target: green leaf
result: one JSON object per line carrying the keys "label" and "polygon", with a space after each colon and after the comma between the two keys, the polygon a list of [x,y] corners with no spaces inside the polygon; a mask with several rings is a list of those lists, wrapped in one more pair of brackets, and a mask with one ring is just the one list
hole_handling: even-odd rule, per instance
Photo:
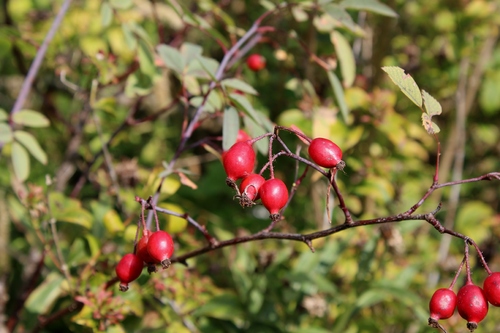
{"label": "green leaf", "polygon": [[241,80],[234,78],[231,78],[220,81],[222,86],[227,88],[227,87],[235,89],[245,93],[253,94],[254,95],[258,95],[258,93],[252,86]]}
{"label": "green leaf", "polygon": [[108,2],[103,2],[101,6],[101,23],[103,27],[107,27],[111,24],[113,17],[113,12],[111,7]]}
{"label": "green leaf", "polygon": [[437,124],[436,124],[432,121],[430,116],[426,113],[422,113],[422,122],[423,126],[429,134],[436,134],[440,132],[440,129]]}
{"label": "green leaf", "polygon": [[201,56],[199,56],[197,60],[203,69],[209,76],[213,81],[217,78],[215,76],[219,67],[219,63],[214,59]]}
{"label": "green leaf", "polygon": [[218,319],[233,320],[236,318],[242,318],[245,312],[243,308],[239,298],[235,295],[227,293],[228,294],[224,294],[216,296],[211,299],[206,303],[194,311],[193,315],[197,317],[204,316],[216,318]]}
{"label": "green leaf", "polygon": [[1,122],[0,123],[0,143],[4,143],[3,144],[11,142],[13,138],[13,134],[11,128],[7,123]]}
{"label": "green leaf", "polygon": [[28,311],[34,314],[44,314],[49,313],[52,307],[55,302],[64,291],[64,277],[55,272],[51,272],[44,280],[40,285],[33,290],[26,301],[25,306]]}
{"label": "green leaf", "polygon": [[348,118],[349,110],[346,103],[345,98],[344,92],[340,81],[333,71],[327,71],[328,78],[332,87],[338,106],[341,112],[345,122],[347,122]]}
{"label": "green leaf", "polygon": [[39,112],[31,110],[24,109],[17,112],[12,115],[12,121],[19,125],[31,127],[45,127],[49,126],[50,122],[44,115]]}
{"label": "green leaf", "polygon": [[177,49],[165,44],[160,44],[162,45],[157,46],[157,51],[161,59],[166,66],[178,74],[181,74],[184,68],[184,62],[181,53]]}
{"label": "green leaf", "polygon": [[374,0],[343,0],[339,5],[343,7],[349,9],[363,10],[373,12],[382,15],[392,17],[398,17],[398,15],[393,9],[386,5],[378,1]]}
{"label": "green leaf", "polygon": [[334,45],[339,62],[343,80],[343,86],[348,87],[352,86],[355,78],[356,72],[355,60],[352,48],[345,37],[337,31],[333,31],[330,35],[330,39]]}
{"label": "green leaf", "polygon": [[425,109],[428,115],[431,117],[435,115],[440,115],[442,112],[442,108],[439,102],[432,96],[424,90],[422,90],[422,95]]}
{"label": "green leaf", "polygon": [[133,34],[129,24],[122,24],[122,29],[124,37],[125,42],[127,46],[130,50],[135,50],[137,47],[137,39],[134,34]]}
{"label": "green leaf", "polygon": [[14,138],[19,142],[23,144],[24,146],[31,154],[34,157],[41,163],[45,165],[47,164],[47,155],[33,135],[27,132],[20,130],[14,131]]}
{"label": "green leaf", "polygon": [[418,106],[422,108],[422,96],[419,88],[413,78],[408,74],[406,74],[402,68],[394,66],[382,67],[382,69],[388,74],[390,78],[400,89],[410,100]]}
{"label": "green leaf", "polygon": [[104,215],[103,222],[106,229],[109,233],[113,235],[119,232],[125,231],[125,227],[118,213],[113,209],[111,209]]}
{"label": "green leaf", "polygon": [[26,149],[18,142],[14,141],[12,144],[12,161],[14,172],[19,181],[24,182],[28,178],[30,171],[30,162],[28,153]]}
{"label": "green leaf", "polygon": [[117,9],[127,9],[131,7],[133,3],[133,0],[109,0],[111,5],[112,6]]}
{"label": "green leaf", "polygon": [[332,18],[343,25],[347,28],[353,31],[356,31],[356,25],[353,20],[349,13],[341,6],[338,4],[337,4],[332,3],[328,4],[323,8],[326,13]]}
{"label": "green leaf", "polygon": [[239,118],[237,110],[234,107],[230,106],[225,109],[223,119],[223,134],[222,147],[224,151],[228,150],[236,141],[237,136],[239,128]]}
{"label": "green leaf", "polygon": [[193,61],[199,58],[198,57],[202,56],[202,52],[203,50],[201,46],[187,42],[183,43],[180,49],[180,53],[181,53],[183,57],[184,63],[188,66],[190,65],[192,61]]}
{"label": "green leaf", "polygon": [[0,121],[4,121],[8,120],[8,114],[4,109],[0,108]]}
{"label": "green leaf", "polygon": [[142,73],[151,77],[157,74],[157,69],[154,63],[154,56],[146,42],[140,39],[139,44],[138,53],[139,65]]}
{"label": "green leaf", "polygon": [[[253,138],[257,137],[266,133],[266,130],[261,126],[254,121],[249,117],[244,117],[244,124],[250,135]],[[269,144],[269,137],[256,141],[254,145],[261,154],[266,155],[268,154]]]}
{"label": "green leaf", "polygon": [[246,97],[236,93],[230,93],[229,96],[230,100],[234,103],[237,108],[240,109],[249,115],[253,120],[259,124],[261,124],[260,118],[259,117],[257,113],[254,109],[253,107]]}
{"label": "green leaf", "polygon": [[81,226],[87,229],[91,229],[93,222],[93,216],[88,211],[81,207],[81,203],[78,200],[65,197],[63,193],[57,192],[51,192],[49,195],[49,205],[54,218],[58,221],[62,222],[71,223]]}

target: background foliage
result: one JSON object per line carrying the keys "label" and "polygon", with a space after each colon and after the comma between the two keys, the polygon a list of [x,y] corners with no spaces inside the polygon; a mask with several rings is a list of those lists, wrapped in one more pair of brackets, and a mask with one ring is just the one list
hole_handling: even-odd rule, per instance
{"label": "background foliage", "polygon": [[[268,226],[267,212],[260,206],[244,210],[233,200],[219,159],[224,109],[231,104],[240,112],[240,126],[254,136],[272,129],[272,123],[299,128],[310,137],[328,137],[343,148],[347,168],[337,178],[347,204],[356,219],[381,217],[406,211],[420,199],[432,182],[437,145],[421,125],[421,113],[382,72],[381,66],[400,66],[410,73],[417,83],[442,103],[443,111],[437,121],[442,148],[440,182],[451,181],[499,170],[500,48],[497,44],[499,21],[498,1],[356,1],[291,1],[265,18],[261,26],[272,27],[231,63],[224,77],[235,78],[210,94],[200,123],[187,143],[206,142],[175,156],[187,118],[198,108],[224,54],[264,12],[275,7],[270,1],[107,1],[87,0],[73,1],[45,57],[28,100],[15,116],[9,117],[21,85],[62,1],[31,0],[1,1],[4,11],[0,27],[0,139],[2,146],[0,182],[0,309],[7,328],[22,332],[88,331],[129,332],[427,332],[427,303],[435,288],[448,286],[463,256],[463,241],[439,234],[422,220],[353,229],[314,241],[315,253],[302,243],[274,240],[250,242],[201,255],[148,277],[146,272],[123,294],[112,281],[117,260],[132,250],[140,208],[133,198],[153,195],[164,175],[158,206],[191,216],[221,240],[256,232]],[[437,191],[419,209],[428,213],[441,201],[445,204],[438,216],[445,226],[472,237],[480,246],[494,271],[499,271],[500,202],[497,182],[470,183]],[[326,182],[313,172],[301,183],[278,231],[304,233],[329,228],[325,216]],[[205,245],[204,237],[183,219],[161,214],[161,227],[174,235],[177,256]],[[261,72],[252,72],[243,64],[247,51],[264,54],[268,65]],[[276,172],[289,186],[294,179],[295,163],[286,159],[277,159]],[[499,312],[493,307],[478,332],[498,331]],[[464,321],[457,314],[445,323],[450,332],[466,332]],[[477,264],[472,278],[480,284],[486,272]],[[333,209],[333,224],[343,223],[342,211]],[[282,134],[291,147],[302,145],[294,136]]]}

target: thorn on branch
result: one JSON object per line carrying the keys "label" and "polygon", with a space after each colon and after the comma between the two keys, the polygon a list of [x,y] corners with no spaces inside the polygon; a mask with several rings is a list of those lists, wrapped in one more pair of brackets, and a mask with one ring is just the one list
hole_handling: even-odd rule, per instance
{"label": "thorn on branch", "polygon": [[312,241],[309,239],[304,239],[304,244],[305,242],[307,246],[308,246],[312,253],[316,252],[315,251],[314,247],[312,245]]}

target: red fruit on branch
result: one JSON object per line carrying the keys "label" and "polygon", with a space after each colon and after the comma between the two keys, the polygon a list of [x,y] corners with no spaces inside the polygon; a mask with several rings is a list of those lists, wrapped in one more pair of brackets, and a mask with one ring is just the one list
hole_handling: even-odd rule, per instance
{"label": "red fruit on branch", "polygon": [[238,132],[236,140],[236,142],[242,142],[247,141],[252,139],[250,135],[248,133],[241,129],[239,129]]}
{"label": "red fruit on branch", "polygon": [[170,235],[166,232],[162,230],[157,231],[152,233],[149,239],[147,246],[147,250],[149,254],[155,261],[160,263],[164,269],[170,266],[170,259],[174,251],[174,243]]}
{"label": "red fruit on branch", "polygon": [[241,185],[240,183],[239,189],[241,194],[240,203],[243,207],[249,207],[253,205],[253,201],[257,200],[259,197],[259,190],[262,185],[265,181],[265,180],[261,175],[257,174],[250,174],[242,180]]}
{"label": "red fruit on branch", "polygon": [[148,272],[151,273],[156,271],[156,267],[155,264],[159,263],[153,258],[151,256],[147,250],[147,246],[149,241],[149,239],[152,233],[151,231],[147,229],[143,231],[143,235],[137,244],[136,250],[136,254],[147,264],[148,268]]}
{"label": "red fruit on branch", "polygon": [[467,320],[467,325],[468,329],[472,332],[477,328],[477,324],[483,320],[486,316],[488,312],[488,302],[485,297],[483,289],[469,281],[458,291],[457,296],[457,308],[459,313],[461,317]]}
{"label": "red fruit on branch", "polygon": [[143,261],[139,256],[135,254],[129,253],[122,257],[122,258],[117,265],[115,269],[117,276],[120,281],[120,291],[128,291],[128,284],[133,281],[139,277],[142,271],[143,267]]}
{"label": "red fruit on branch", "polygon": [[493,305],[494,306],[499,307],[500,305],[500,272],[495,272],[491,274],[485,279],[485,280],[483,284],[483,288],[485,296],[489,303]]}
{"label": "red fruit on branch", "polygon": [[261,199],[262,203],[269,212],[273,221],[279,219],[279,213],[281,209],[285,206],[288,200],[288,190],[284,182],[279,179],[272,178],[266,181],[262,184],[260,188],[258,193]]}
{"label": "red fruit on branch", "polygon": [[453,314],[455,310],[457,302],[457,297],[453,290],[446,288],[442,288],[435,291],[431,298],[429,305],[430,316],[429,321],[429,325],[435,327],[434,323],[441,319],[446,319],[450,318]]}
{"label": "red fruit on branch", "polygon": [[233,182],[244,177],[248,175],[253,171],[255,163],[256,155],[254,150],[252,146],[248,140],[243,142],[237,142],[228,150],[222,154],[222,159],[223,165],[227,175],[228,179]]}
{"label": "red fruit on branch", "polygon": [[266,67],[266,60],[262,55],[258,54],[252,54],[247,58],[246,62],[248,67],[253,71],[259,71]]}
{"label": "red fruit on branch", "polygon": [[318,165],[322,167],[329,168],[335,168],[342,170],[346,164],[342,160],[342,150],[335,143],[330,140],[323,138],[316,138],[311,141],[308,150],[308,152],[312,160]]}

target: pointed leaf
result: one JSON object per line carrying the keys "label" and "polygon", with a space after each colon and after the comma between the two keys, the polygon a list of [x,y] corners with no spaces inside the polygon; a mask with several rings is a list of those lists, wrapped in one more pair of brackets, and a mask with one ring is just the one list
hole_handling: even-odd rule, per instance
{"label": "pointed leaf", "polygon": [[342,73],[343,83],[344,87],[349,87],[353,84],[355,77],[356,71],[355,60],[352,48],[345,37],[337,31],[333,31],[330,35],[330,38],[335,48],[336,54],[339,60],[341,73]]}
{"label": "pointed leaf", "polygon": [[166,66],[178,74],[181,74],[184,68],[184,62],[181,53],[176,49],[166,44],[162,44],[157,47],[157,51],[161,59]]}
{"label": "pointed leaf", "polygon": [[225,109],[223,119],[223,136],[222,145],[223,151],[228,150],[236,141],[237,136],[240,124],[239,122],[239,118],[237,110],[234,107],[230,106]]}
{"label": "pointed leaf", "polygon": [[229,78],[222,81],[221,82],[222,86],[231,88],[236,89],[242,92],[251,94],[255,95],[259,94],[258,93],[252,86],[241,80],[233,78]]}
{"label": "pointed leaf", "polygon": [[192,180],[183,173],[181,172],[177,172],[178,175],[181,183],[182,184],[189,187],[194,190],[196,190],[198,187]]}
{"label": "pointed leaf", "polygon": [[30,170],[30,162],[28,153],[26,149],[18,142],[14,141],[12,144],[12,152],[11,150],[12,157],[12,161],[14,172],[19,181],[24,182],[28,178]]}
{"label": "pointed leaf", "polygon": [[215,80],[216,78],[215,76],[217,71],[219,67],[219,63],[214,59],[201,56],[198,56],[198,61],[205,72],[209,75],[212,80]]}
{"label": "pointed leaf", "polygon": [[[251,137],[255,138],[266,133],[265,129],[254,121],[249,117],[244,117],[244,121],[245,127],[248,131]],[[256,146],[258,150],[261,154],[266,155],[268,154],[269,144],[269,138],[264,138],[255,142],[254,146]]]}
{"label": "pointed leaf", "polygon": [[39,112],[31,110],[24,109],[12,115],[12,121],[19,125],[31,127],[47,127],[50,123],[48,119],[44,115]]}
{"label": "pointed leaf", "polygon": [[356,25],[353,20],[349,13],[341,6],[338,4],[331,3],[324,6],[324,11],[332,18],[342,24],[346,27],[352,30],[356,30]]}
{"label": "pointed leaf", "polygon": [[340,81],[333,71],[328,71],[327,74],[331,85],[339,108],[341,112],[345,122],[347,122],[348,118],[349,110],[346,103],[345,99],[345,95]]}
{"label": "pointed leaf", "polygon": [[184,43],[183,43],[180,49],[180,53],[182,54],[186,66],[189,66],[192,61],[196,59],[200,56],[202,56],[202,52],[203,50],[201,46],[187,42],[186,42]]}
{"label": "pointed leaf", "polygon": [[59,273],[51,272],[45,279],[37,288],[33,290],[26,301],[25,306],[28,311],[35,314],[44,314],[49,313],[53,305],[58,298],[64,290],[63,285],[64,281],[64,277],[58,274]]}
{"label": "pointed leaf", "polygon": [[392,17],[398,17],[398,15],[393,9],[386,5],[378,1],[374,0],[344,0],[339,4],[343,7],[349,9],[363,10],[373,12],[382,15]]}
{"label": "pointed leaf", "polygon": [[0,108],[0,121],[6,121],[8,118],[8,114],[4,109]]}
{"label": "pointed leaf", "polygon": [[249,115],[256,122],[260,124],[260,119],[257,113],[254,109],[253,107],[246,97],[236,93],[230,93],[229,96],[230,100],[234,103],[237,108],[240,109]]}
{"label": "pointed leaf", "polygon": [[0,123],[0,143],[2,143],[4,144],[12,141],[13,136],[11,128],[7,123],[1,122]]}
{"label": "pointed leaf", "polygon": [[403,69],[395,66],[382,67],[382,69],[388,74],[390,78],[401,90],[410,100],[418,106],[422,108],[422,96],[419,88],[414,80],[410,75],[405,73]]}
{"label": "pointed leaf", "polygon": [[440,115],[442,111],[442,108],[439,102],[432,96],[428,93],[426,91],[422,90],[422,95],[426,112],[429,116]]}
{"label": "pointed leaf", "polygon": [[31,154],[34,157],[41,163],[45,165],[47,164],[47,155],[33,135],[27,132],[20,130],[14,131],[14,138],[19,142],[23,144],[24,146]]}

